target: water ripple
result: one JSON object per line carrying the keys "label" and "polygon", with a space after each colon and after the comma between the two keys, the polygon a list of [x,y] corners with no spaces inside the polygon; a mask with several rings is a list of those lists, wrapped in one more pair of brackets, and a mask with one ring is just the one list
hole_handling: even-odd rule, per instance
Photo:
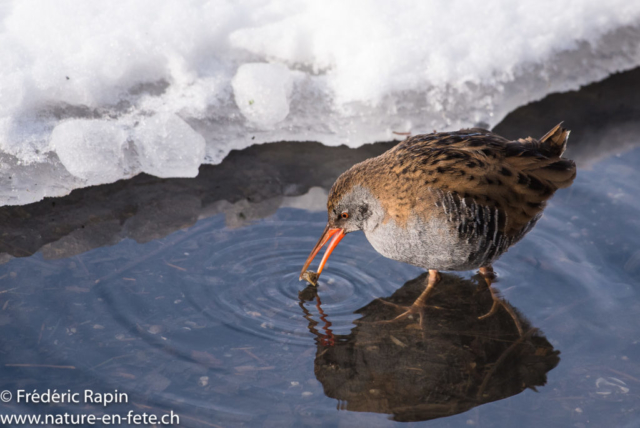
{"label": "water ripple", "polygon": [[[183,284],[183,291],[189,300],[197,309],[211,318],[225,323],[241,331],[276,341],[292,343],[309,343],[310,337],[306,324],[300,317],[298,294],[307,284],[298,280],[299,271],[315,242],[311,237],[302,239],[292,236],[296,229],[288,229],[274,238],[242,239],[231,245],[217,245],[215,251],[203,262],[202,276],[192,276]],[[353,328],[352,322],[356,317],[353,312],[377,297],[385,296],[398,285],[379,279],[376,273],[377,264],[370,263],[372,257],[378,258],[373,249],[363,250],[360,245],[353,245],[343,241],[338,251],[334,253],[319,283],[319,289],[325,310],[331,314],[331,320],[336,331]],[[270,235],[265,229],[271,228],[278,230],[282,224],[276,223],[264,223],[255,233],[259,236]],[[384,263],[383,269],[388,270],[388,264]],[[388,273],[379,276],[388,277]]]}
{"label": "water ripple", "polygon": [[[149,297],[149,286],[134,293],[122,291],[128,284],[121,282],[121,286],[104,285],[101,294],[114,318],[127,329],[140,331],[142,326],[144,337],[151,345],[165,347],[163,335],[145,334],[150,325],[169,334],[183,328],[203,328],[208,325],[224,325],[241,333],[238,337],[246,339],[247,334],[282,343],[310,345],[314,336],[308,331],[308,322],[301,316],[298,293],[308,285],[298,279],[300,270],[317,239],[313,232],[321,233],[324,225],[320,223],[271,221],[258,222],[249,228],[231,230],[220,227],[220,221],[206,221],[199,222],[196,232],[188,231],[189,237],[175,237],[175,243],[165,242],[154,258],[161,258],[166,263],[155,263],[149,275],[156,277],[156,287]],[[387,296],[414,273],[411,267],[380,257],[361,234],[352,234],[342,241],[330,259],[318,285],[318,291],[336,334],[347,334],[353,326],[354,311],[378,297]],[[188,348],[179,333],[172,336],[173,353],[189,359],[189,353],[180,349]],[[170,306],[179,301],[179,307]],[[320,255],[313,265],[319,264]]]}

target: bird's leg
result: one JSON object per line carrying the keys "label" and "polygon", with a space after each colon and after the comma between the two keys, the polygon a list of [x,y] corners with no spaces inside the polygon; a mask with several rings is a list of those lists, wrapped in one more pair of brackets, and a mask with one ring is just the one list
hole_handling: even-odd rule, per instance
{"label": "bird's leg", "polygon": [[484,267],[479,268],[480,273],[484,278],[488,288],[491,293],[493,301],[492,307],[488,313],[482,316],[478,317],[479,321],[485,319],[495,314],[497,311],[500,304],[500,300],[494,289],[491,286],[492,282],[496,277],[493,269],[491,265]]}
{"label": "bird's leg", "polygon": [[423,314],[426,307],[426,300],[433,290],[436,284],[440,281],[441,277],[437,270],[430,269],[426,288],[410,307],[408,307],[394,304],[380,299],[380,301],[388,305],[396,307],[394,308],[406,309],[403,313],[391,320],[383,321],[381,322],[394,322],[405,318],[413,314],[419,314],[421,327],[423,324]]}
{"label": "bird's leg", "polygon": [[492,282],[496,277],[495,273],[493,270],[492,266],[480,267],[480,273],[484,278],[493,300],[492,306],[490,310],[487,314],[478,317],[479,321],[485,319],[495,314],[500,306],[503,306],[512,318],[520,336],[522,336],[523,332],[521,324],[512,306],[506,301],[500,298],[497,292],[491,286]]}
{"label": "bird's leg", "polygon": [[441,276],[437,270],[431,269],[430,268],[427,286],[418,298],[414,302],[412,306],[424,307],[426,302],[427,298],[432,291],[435,285],[441,280]]}

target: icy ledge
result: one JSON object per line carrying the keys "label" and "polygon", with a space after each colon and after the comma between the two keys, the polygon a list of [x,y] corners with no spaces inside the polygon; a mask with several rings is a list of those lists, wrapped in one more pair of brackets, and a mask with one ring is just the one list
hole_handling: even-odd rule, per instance
{"label": "icy ledge", "polygon": [[0,5],[0,189],[0,204],[23,204],[68,193],[74,188],[110,182],[145,172],[161,177],[194,177],[201,163],[218,163],[232,150],[258,143],[286,140],[311,141],[354,147],[367,143],[400,138],[397,133],[419,133],[478,125],[492,127],[514,108],[554,92],[570,90],[640,64],[640,3],[617,0],[611,2],[526,0],[515,3],[504,0],[470,3],[443,1],[426,2],[250,1],[229,3],[222,1],[134,1],[102,7],[100,2],[61,0],[55,3],[21,0]]}

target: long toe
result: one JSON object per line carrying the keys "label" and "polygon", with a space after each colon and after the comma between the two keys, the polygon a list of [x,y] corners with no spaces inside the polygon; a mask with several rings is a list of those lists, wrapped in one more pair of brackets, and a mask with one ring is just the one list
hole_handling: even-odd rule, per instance
{"label": "long toe", "polygon": [[495,300],[494,300],[491,308],[488,313],[487,313],[484,315],[478,317],[478,320],[482,320],[486,319],[495,314],[498,310],[500,304],[499,301]]}
{"label": "long toe", "polygon": [[397,310],[406,311],[410,310],[410,306],[402,305],[401,305],[387,301],[381,298],[378,298],[377,301],[385,305],[393,308]]}
{"label": "long toe", "polygon": [[435,309],[440,310],[445,309],[438,306],[415,303],[410,306],[399,305],[379,299],[386,305],[391,306],[395,309],[403,311],[400,315],[388,320],[373,321],[372,323],[385,324],[393,323],[418,314],[420,325],[424,326],[425,313],[427,309]]}

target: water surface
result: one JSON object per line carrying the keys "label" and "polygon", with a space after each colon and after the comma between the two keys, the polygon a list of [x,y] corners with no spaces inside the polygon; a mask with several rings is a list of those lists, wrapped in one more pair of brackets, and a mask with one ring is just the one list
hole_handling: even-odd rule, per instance
{"label": "water surface", "polygon": [[[631,123],[617,116],[598,124],[608,143],[589,135],[589,108],[569,126],[582,130],[583,138],[571,139],[568,156],[577,158],[581,167],[572,187],[557,192],[534,230],[495,264],[500,280],[495,284],[516,314],[515,319],[504,310],[484,322],[476,319],[491,307],[491,299],[475,272],[446,273],[425,316],[424,329],[413,319],[387,324],[378,321],[392,318],[399,312],[385,301],[405,306],[419,294],[425,278],[422,270],[381,257],[359,232],[348,235],[333,253],[316,291],[298,281],[299,270],[324,226],[326,192],[336,176],[350,164],[386,150],[390,144],[352,150],[318,146],[275,145],[255,148],[233,155],[220,166],[206,168],[195,180],[163,180],[142,176],[128,182],[77,191],[68,197],[27,206],[3,208],[4,230],[0,271],[1,389],[126,391],[131,402],[105,409],[89,405],[3,405],[2,413],[108,412],[146,411],[159,414],[172,410],[181,416],[181,426],[249,427],[420,426],[439,427],[640,426],[640,149]],[[535,113],[535,105],[511,119],[511,124]]]}

